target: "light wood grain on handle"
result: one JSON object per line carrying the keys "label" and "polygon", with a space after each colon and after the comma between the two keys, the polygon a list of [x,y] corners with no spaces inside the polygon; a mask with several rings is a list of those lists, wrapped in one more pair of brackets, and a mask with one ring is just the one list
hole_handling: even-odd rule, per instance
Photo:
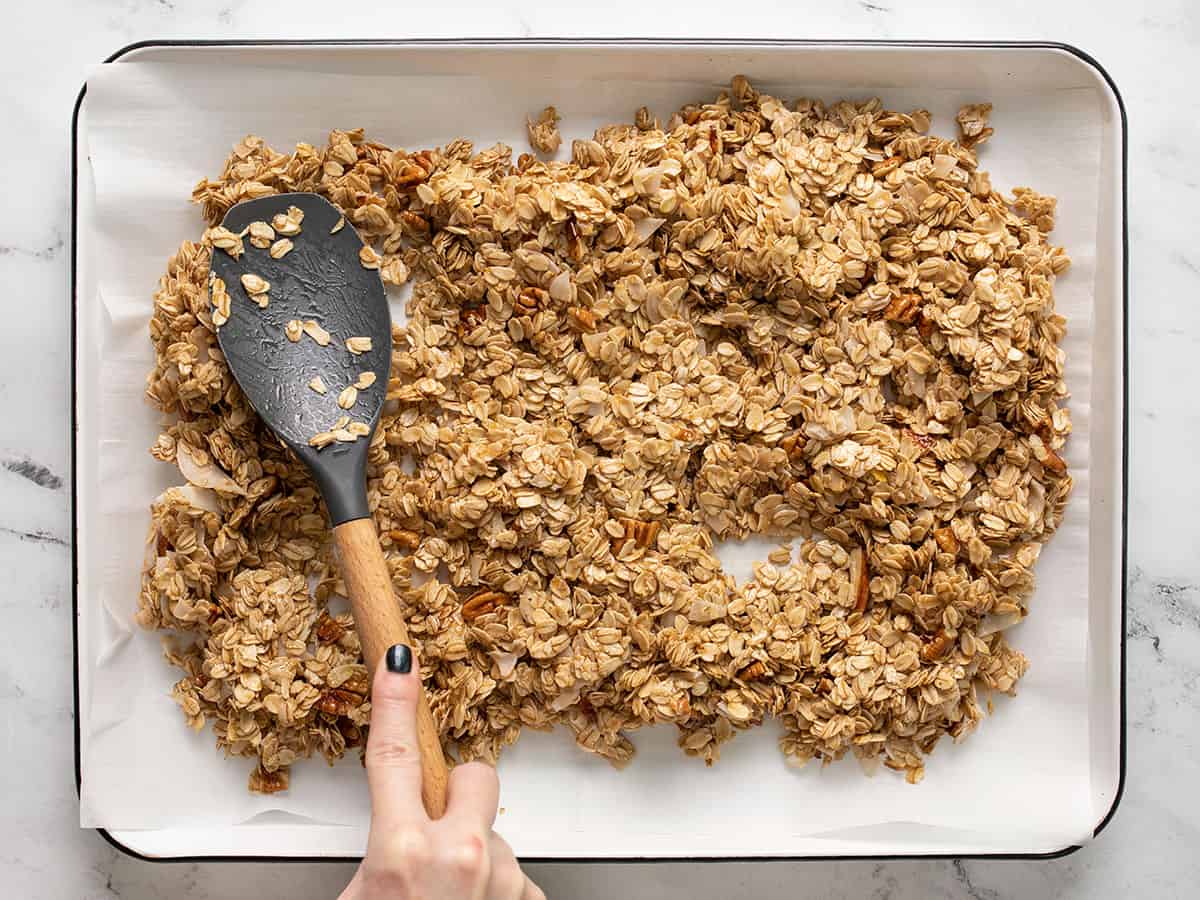
{"label": "light wood grain on handle", "polygon": [[[379,543],[373,519],[365,518],[343,523],[333,529],[341,562],[341,574],[346,584],[356,627],[371,678],[389,647],[397,643],[408,644],[416,653],[408,634]],[[422,795],[425,807],[431,818],[440,818],[445,811],[448,771],[440,739],[423,689],[418,700],[417,737],[422,768]]]}

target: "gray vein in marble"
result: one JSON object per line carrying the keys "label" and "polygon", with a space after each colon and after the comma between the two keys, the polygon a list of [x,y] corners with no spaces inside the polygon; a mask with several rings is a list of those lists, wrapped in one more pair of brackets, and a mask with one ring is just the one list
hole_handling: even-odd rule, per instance
{"label": "gray vein in marble", "polygon": [[1000,896],[996,890],[978,887],[973,883],[964,861],[956,858],[953,862],[953,869],[956,880],[961,884],[968,896],[976,900],[999,900]]}
{"label": "gray vein in marble", "polygon": [[0,257],[15,256],[22,256],[42,261],[49,261],[54,259],[61,253],[65,246],[65,238],[55,229],[54,236],[49,243],[43,246],[36,246],[30,247],[13,244],[9,245],[0,245]]}
{"label": "gray vein in marble", "polygon": [[1169,257],[1170,262],[1183,267],[1194,274],[1200,275],[1200,266],[1181,251],[1173,250]]}
{"label": "gray vein in marble", "polygon": [[1134,639],[1147,638],[1152,645],[1156,656],[1160,661],[1164,658],[1161,647],[1161,638],[1157,633],[1142,617],[1136,609],[1130,609],[1127,621],[1127,636]]}
{"label": "gray vein in marble", "polygon": [[860,0],[859,5],[861,8],[869,12],[875,12],[886,13],[891,12],[891,8],[877,4],[869,2],[866,0]]}
{"label": "gray vein in marble", "polygon": [[20,476],[43,488],[56,491],[62,488],[62,479],[47,467],[33,460],[26,458],[24,459],[11,459],[0,461],[3,468]]}
{"label": "gray vein in marble", "polygon": [[64,539],[43,530],[28,531],[0,526],[0,533],[12,535],[24,542],[55,545],[64,547],[68,546],[68,542]]}
{"label": "gray vein in marble", "polygon": [[1151,598],[1163,608],[1168,622],[1178,626],[1189,626],[1200,630],[1200,606],[1196,602],[1197,589],[1195,585],[1170,581],[1155,581],[1151,587]]}

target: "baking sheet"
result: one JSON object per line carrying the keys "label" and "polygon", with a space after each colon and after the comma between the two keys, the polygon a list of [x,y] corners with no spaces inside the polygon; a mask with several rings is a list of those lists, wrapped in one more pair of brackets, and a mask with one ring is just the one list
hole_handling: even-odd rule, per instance
{"label": "baking sheet", "polygon": [[[140,398],[152,356],[145,330],[153,287],[180,239],[198,236],[204,224],[187,199],[196,180],[216,173],[231,144],[251,130],[285,150],[298,141],[322,142],[329,128],[363,126],[376,139],[414,148],[464,136],[524,147],[523,118],[551,101],[561,109],[564,137],[585,136],[598,124],[625,119],[644,101],[661,117],[685,102],[708,97],[734,70],[704,79],[562,79],[334,74],[311,68],[281,72],[249,66],[131,63],[99,68],[88,82],[87,140],[95,191],[91,230],[96,287],[83,336],[96,338],[99,407],[82,452],[96,461],[92,501],[79,515],[92,591],[80,600],[97,608],[81,638],[88,688],[84,698],[81,824],[121,829],[319,823],[364,831],[368,810],[361,768],[353,757],[330,769],[317,761],[294,768],[291,792],[267,798],[245,794],[249,761],[223,761],[208,732],[192,735],[167,693],[177,674],[161,658],[157,637],[131,626],[149,500],[179,477],[144,452],[157,433],[157,415]],[[712,770],[680,754],[671,727],[637,732],[638,758],[621,774],[575,748],[567,734],[527,735],[502,759],[502,830],[523,856],[788,855],[802,837],[820,837],[839,847],[859,841],[894,841],[897,850],[955,844],[1013,849],[1014,833],[1031,849],[1049,849],[1085,840],[1096,822],[1088,744],[1088,533],[1092,302],[1097,236],[1101,134],[1095,89],[1030,91],[991,91],[997,135],[980,156],[1001,190],[1022,183],[1061,197],[1056,239],[1067,246],[1075,264],[1058,289],[1058,304],[1071,323],[1066,345],[1075,434],[1066,452],[1077,486],[1065,523],[1043,554],[1031,618],[1011,635],[1033,664],[1017,702],[997,701],[997,713],[961,746],[942,745],[930,760],[926,780],[916,789],[889,775],[863,778],[853,760],[825,769],[789,770],[776,749],[774,725],[739,735]],[[958,104],[983,98],[974,92],[854,87],[853,96],[879,92],[892,107],[926,106],[935,112],[934,130],[949,134]],[[838,86],[765,81],[759,86],[772,93],[841,96]],[[724,548],[723,560],[745,573],[761,548]]]}

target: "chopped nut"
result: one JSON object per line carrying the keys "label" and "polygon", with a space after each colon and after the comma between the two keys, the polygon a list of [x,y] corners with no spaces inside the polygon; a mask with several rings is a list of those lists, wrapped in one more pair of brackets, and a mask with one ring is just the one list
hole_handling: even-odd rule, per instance
{"label": "chopped nut", "polygon": [[803,453],[805,446],[805,439],[800,431],[796,431],[782,439],[779,443],[780,448],[784,450],[790,462],[797,464],[803,461]]}
{"label": "chopped nut", "polygon": [[346,628],[326,612],[322,612],[315,625],[316,636],[318,641],[325,643],[337,643],[346,632]]}
{"label": "chopped nut", "polygon": [[325,714],[333,716],[344,716],[363,702],[363,698],[350,691],[342,689],[331,689],[322,694],[317,704],[319,711]]}
{"label": "chopped nut", "polygon": [[935,541],[940,550],[945,553],[957,554],[959,547],[959,542],[953,531],[950,527],[945,527],[932,530],[932,534]]}
{"label": "chopped nut", "polygon": [[884,311],[885,318],[891,321],[907,324],[914,322],[920,313],[921,295],[914,292],[901,291],[895,294]]}
{"label": "chopped nut", "polygon": [[590,309],[579,307],[570,307],[567,312],[572,325],[578,332],[594,332],[596,327],[596,318],[594,313]]}
{"label": "chopped nut", "polygon": [[530,286],[523,289],[518,296],[514,304],[515,311],[519,314],[532,315],[543,306],[548,298],[548,292],[541,288]]}
{"label": "chopped nut", "polygon": [[656,539],[662,523],[658,521],[642,521],[629,518],[618,518],[617,522],[623,526],[624,530],[623,536],[612,540],[614,554],[618,553],[626,541],[632,541],[638,546],[644,548],[650,547]]}
{"label": "chopped nut", "polygon": [[851,576],[850,587],[850,595],[854,602],[853,608],[855,612],[861,613],[866,610],[869,602],[870,582],[870,577],[868,569],[869,557],[868,551],[862,547],[856,547],[851,551],[849,564]]}
{"label": "chopped nut", "polygon": [[953,645],[955,640],[947,635],[944,629],[939,629],[931,639],[922,646],[921,657],[924,662],[932,662],[942,658]]}
{"label": "chopped nut", "polygon": [[460,309],[459,317],[458,332],[460,336],[464,336],[472,331],[486,320],[486,309],[481,306],[473,306]]}
{"label": "chopped nut", "polygon": [[463,620],[467,622],[472,622],[482,616],[490,613],[503,606],[508,605],[510,598],[503,593],[488,589],[481,589],[475,593],[463,603],[461,611]]}
{"label": "chopped nut", "polygon": [[737,673],[737,677],[745,681],[751,681],[763,679],[768,676],[768,671],[766,665],[762,661],[756,660],[743,668]]}
{"label": "chopped nut", "polygon": [[1054,472],[1061,475],[1066,473],[1068,468],[1066,461],[1053,450],[1047,446],[1045,448],[1046,457],[1041,460],[1042,464],[1049,469]]}
{"label": "chopped nut", "polygon": [[414,531],[403,529],[393,529],[388,532],[388,535],[394,544],[407,549],[416,549],[420,543],[420,536]]}

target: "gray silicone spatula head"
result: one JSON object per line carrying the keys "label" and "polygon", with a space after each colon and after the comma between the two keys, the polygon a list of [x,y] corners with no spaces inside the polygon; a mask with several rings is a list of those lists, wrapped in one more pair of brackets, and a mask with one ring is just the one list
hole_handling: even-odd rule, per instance
{"label": "gray silicone spatula head", "polygon": [[[243,202],[229,210],[222,224],[228,231],[240,235],[254,224],[254,231],[242,236],[242,252],[235,257],[223,249],[214,248],[211,269],[228,293],[228,318],[217,330],[218,341],[236,381],[260,417],[309,467],[326,502],[333,526],[368,515],[364,482],[368,444],[379,418],[386,393],[391,359],[391,316],[378,269],[364,267],[359,255],[365,245],[339,209],[315,193],[282,194]],[[357,397],[347,410],[338,405],[344,389],[357,383],[361,385],[375,377],[369,386],[356,391]],[[315,448],[309,441],[323,433],[336,432],[342,439]],[[349,338],[370,338],[370,349],[357,353],[347,347]],[[297,339],[295,323],[315,323]],[[290,240],[292,249],[279,256],[286,245],[270,248],[276,241]],[[326,391],[321,393],[309,385],[319,378]],[[270,285],[264,296],[254,276]],[[348,419],[342,430],[336,429],[340,419]],[[273,234],[254,222],[272,226]],[[268,247],[254,246],[252,237]],[[353,342],[357,350],[366,342]]]}

